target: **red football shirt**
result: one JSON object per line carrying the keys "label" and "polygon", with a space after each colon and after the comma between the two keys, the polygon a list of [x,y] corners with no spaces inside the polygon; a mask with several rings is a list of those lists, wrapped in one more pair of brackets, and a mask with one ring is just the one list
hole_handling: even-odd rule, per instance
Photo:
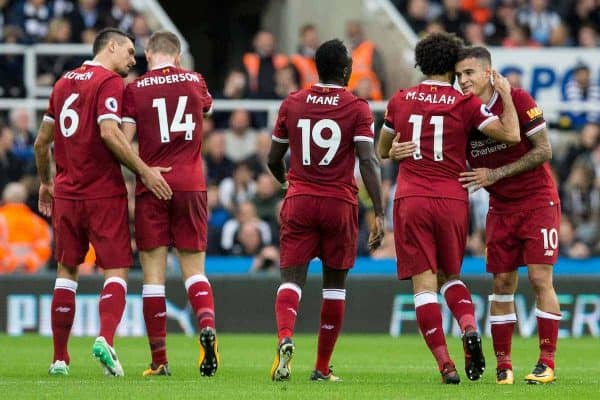
{"label": "red football shirt", "polygon": [[[493,169],[513,162],[519,159],[529,151],[533,146],[528,137],[546,128],[546,124],[542,111],[528,93],[520,89],[512,88],[511,95],[518,115],[521,137],[521,141],[512,147],[484,136],[481,132],[473,131],[470,136],[467,155],[470,165],[475,168],[482,167]],[[559,199],[557,189],[551,174],[549,164],[547,162],[531,170],[501,180],[486,188],[490,193],[490,210],[500,212],[511,212],[536,208],[546,205],[559,204]],[[503,110],[503,102],[495,91],[487,106],[494,114],[501,114]]]}
{"label": "red football shirt", "polygon": [[[161,65],[148,72],[127,86],[124,97],[123,121],[136,124],[140,157],[150,166],[172,167],[172,171],[162,175],[174,191],[206,191],[201,154],[203,116],[212,108],[212,99],[202,76],[198,73],[178,68],[172,65]],[[136,190],[138,194],[148,189],[138,180]]]}
{"label": "red football shirt", "polygon": [[121,106],[124,87],[122,78],[116,73],[107,69],[98,63],[87,61],[77,69],[65,73],[56,83],[50,97],[48,109],[43,120],[55,123],[54,154],[57,169],[54,184],[54,197],[74,200],[110,197],[125,194],[126,190],[119,162],[104,143],[100,135],[99,123],[105,119],[113,119],[121,123]]}
{"label": "red football shirt", "polygon": [[464,95],[456,90],[448,83],[428,80],[416,86],[398,91],[388,103],[383,130],[389,134],[401,134],[400,142],[411,141],[417,144],[417,149],[410,158],[401,161],[397,182],[396,198],[413,196],[447,198],[468,201],[468,194],[458,181],[460,173],[466,170],[466,146],[469,132],[474,128],[482,128],[499,117],[489,112],[477,97],[470,95]]}
{"label": "red football shirt", "polygon": [[367,102],[358,98],[340,86],[335,85],[317,84],[308,89],[301,90],[291,94],[282,102],[274,129],[272,140],[282,143],[289,143],[290,151],[290,166],[288,174],[289,187],[286,196],[306,195],[335,197],[354,204],[358,204],[356,194],[358,190],[354,177],[355,155],[355,142],[361,141],[374,142],[373,119]]}

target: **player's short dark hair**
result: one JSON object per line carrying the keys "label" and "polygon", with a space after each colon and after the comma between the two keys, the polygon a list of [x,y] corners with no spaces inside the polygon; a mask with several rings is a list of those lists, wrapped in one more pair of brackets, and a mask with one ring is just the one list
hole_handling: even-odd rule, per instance
{"label": "player's short dark hair", "polygon": [[348,50],[342,41],[338,39],[333,39],[323,43],[317,50],[315,57],[316,65],[319,77],[321,82],[332,81],[344,81],[344,68],[351,66],[351,60],[348,55]]}
{"label": "player's short dark hair", "polygon": [[472,46],[470,47],[465,47],[460,50],[458,56],[457,62],[459,62],[469,58],[476,58],[474,59],[484,60],[491,65],[492,59],[491,54],[485,47],[479,46]]}
{"label": "player's short dark hair", "polygon": [[179,55],[181,52],[181,44],[179,38],[173,33],[169,31],[165,30],[161,30],[156,32],[152,34],[149,40],[146,48],[148,51],[166,54],[171,55]]}
{"label": "player's short dark hair", "polygon": [[463,41],[453,34],[443,32],[441,33],[432,33],[418,42],[415,49],[415,58],[416,64],[421,70],[424,75],[441,75],[454,71],[459,51],[463,46]]}
{"label": "player's short dark hair", "polygon": [[94,41],[93,46],[93,55],[95,56],[102,50],[106,47],[109,41],[114,39],[122,43],[123,40],[128,39],[135,43],[135,38],[127,33],[119,29],[115,28],[105,28],[100,31],[97,35]]}

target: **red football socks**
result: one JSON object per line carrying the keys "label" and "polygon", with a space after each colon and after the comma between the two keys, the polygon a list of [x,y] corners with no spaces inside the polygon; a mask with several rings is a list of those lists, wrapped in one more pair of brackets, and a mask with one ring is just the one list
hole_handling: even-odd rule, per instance
{"label": "red football socks", "polygon": [[212,289],[207,277],[205,275],[197,274],[188,278],[185,282],[185,286],[188,294],[188,298],[197,319],[198,326],[199,330],[209,327],[215,329],[215,320],[214,301]]}
{"label": "red football socks", "polygon": [[463,282],[459,280],[453,280],[447,282],[441,287],[440,291],[454,317],[459,324],[460,328],[463,333],[470,327],[477,330],[477,326],[474,314],[474,308],[469,290]]}
{"label": "red football socks", "polygon": [[167,319],[165,293],[165,285],[144,284],[142,293],[143,303],[143,312],[152,359],[152,363],[156,366],[167,363],[166,344],[166,335]]}
{"label": "red football socks", "polygon": [[99,336],[103,336],[109,345],[113,346],[114,335],[122,317],[125,308],[126,300],[127,284],[124,279],[117,277],[111,277],[105,280],[103,289],[100,296],[99,306],[100,322],[100,332]]}
{"label": "red football socks", "polygon": [[317,358],[315,368],[324,375],[329,374],[330,360],[343,323],[345,306],[345,297],[346,293],[345,289],[322,289],[323,296],[320,321],[320,328],[318,338]]}
{"label": "red football socks", "polygon": [[502,315],[491,315],[490,317],[492,341],[497,363],[497,369],[501,370],[508,369],[512,370],[511,353],[511,349],[512,337],[516,321],[516,316],[515,312],[510,314]]}
{"label": "red football socks", "polygon": [[555,368],[554,360],[557,344],[558,333],[561,316],[560,314],[545,312],[536,308],[535,313],[537,317],[540,353],[539,362],[544,364],[553,369]]}
{"label": "red football socks", "polygon": [[78,284],[73,280],[62,278],[57,278],[55,284],[51,307],[51,324],[53,336],[53,345],[54,349],[53,362],[59,360],[63,361],[67,364],[71,363],[67,347],[71,329],[73,324],[75,312],[75,296]]}
{"label": "red football socks", "polygon": [[436,293],[426,291],[417,293],[414,297],[416,317],[419,328],[426,343],[436,360],[439,370],[442,371],[446,363],[452,363],[448,351],[442,325],[442,314],[437,299]]}
{"label": "red football socks", "polygon": [[293,337],[295,323],[298,312],[302,290],[297,284],[287,282],[289,283],[282,283],[278,289],[275,304],[276,317],[279,342],[285,337]]}

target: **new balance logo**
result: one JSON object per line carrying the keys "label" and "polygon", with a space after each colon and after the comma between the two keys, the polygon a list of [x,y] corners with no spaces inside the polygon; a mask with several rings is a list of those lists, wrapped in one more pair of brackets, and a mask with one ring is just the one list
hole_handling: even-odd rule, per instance
{"label": "new balance logo", "polygon": [[325,324],[320,327],[323,329],[328,330],[332,330],[336,327],[334,326],[335,325]]}
{"label": "new balance logo", "polygon": [[102,296],[101,295],[101,300],[103,300],[108,299],[112,297],[112,294],[108,293],[110,294],[106,294]]}
{"label": "new balance logo", "polygon": [[196,293],[195,297],[201,296],[208,295],[208,291],[201,291],[197,293]]}
{"label": "new balance logo", "polygon": [[294,314],[296,317],[297,315],[297,311],[293,308],[289,307],[288,309],[287,307],[287,310]]}
{"label": "new balance logo", "polygon": [[156,313],[154,316],[154,318],[160,318],[165,317],[167,313],[165,312],[158,312],[160,313]]}
{"label": "new balance logo", "polygon": [[554,252],[554,250],[546,250],[544,254],[544,256],[553,256]]}
{"label": "new balance logo", "polygon": [[438,328],[433,328],[431,329],[426,331],[425,336],[428,336],[435,333],[436,332]]}
{"label": "new balance logo", "polygon": [[70,311],[72,309],[69,307],[57,307],[55,310],[55,312],[66,313]]}
{"label": "new balance logo", "polygon": [[471,304],[472,302],[469,300],[465,299],[460,299],[462,300],[458,301],[459,305],[461,303]]}

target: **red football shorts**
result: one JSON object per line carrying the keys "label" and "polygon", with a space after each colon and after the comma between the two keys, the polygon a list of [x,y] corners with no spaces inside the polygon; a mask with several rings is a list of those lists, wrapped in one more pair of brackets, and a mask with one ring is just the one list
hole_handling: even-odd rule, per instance
{"label": "red football shorts", "polygon": [[519,266],[534,264],[554,265],[558,257],[558,242],[560,223],[560,205],[553,205],[535,209],[512,213],[488,213],[486,223],[486,270],[491,273],[498,273],[515,271]]}
{"label": "red football shorts", "polygon": [[149,191],[136,196],[135,219],[135,233],[137,248],[143,251],[165,246],[172,246],[181,250],[205,251],[207,244],[207,195],[205,191],[188,192],[184,191],[174,191],[171,199],[167,201],[159,199]]}
{"label": "red football shorts", "polygon": [[358,206],[337,198],[304,195],[286,198],[281,211],[280,248],[280,262],[281,268],[304,265],[314,258],[318,256],[326,267],[343,270],[352,268],[355,262],[358,246]]}
{"label": "red football shorts", "polygon": [[468,203],[459,200],[440,198],[416,197],[407,197],[394,200],[393,215],[395,244],[397,259],[397,273],[399,279],[406,279],[431,269],[434,273],[442,271],[447,275],[459,275],[465,250],[469,219],[468,212]]}
{"label": "red football shorts", "polygon": [[82,263],[91,243],[95,249],[97,265],[104,269],[129,267],[133,264],[128,217],[127,197],[123,196],[96,199],[74,200],[55,198],[53,202],[53,216],[52,221],[55,238],[55,257],[58,262],[69,267],[75,267]]}

